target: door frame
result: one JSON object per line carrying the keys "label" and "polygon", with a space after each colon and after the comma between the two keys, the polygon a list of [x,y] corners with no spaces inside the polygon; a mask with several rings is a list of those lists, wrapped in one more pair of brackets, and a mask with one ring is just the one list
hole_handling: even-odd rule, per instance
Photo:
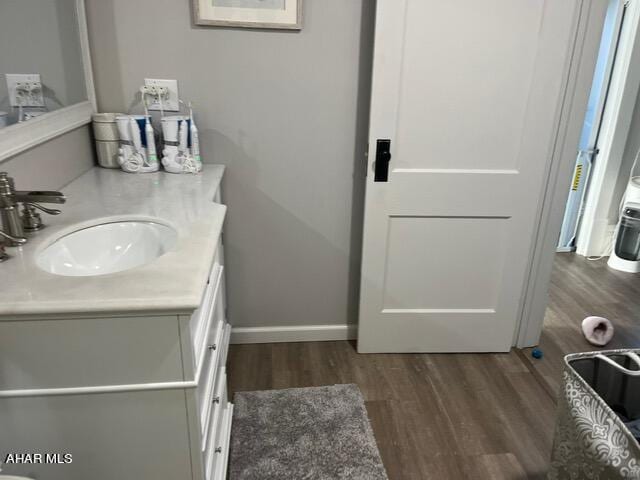
{"label": "door frame", "polygon": [[608,215],[612,205],[616,202],[615,189],[629,135],[633,115],[640,84],[640,48],[637,44],[640,14],[637,0],[629,1],[627,9],[629,28],[623,29],[620,46],[614,67],[606,108],[603,116],[599,146],[600,152],[593,167],[587,193],[583,217],[577,239],[577,253],[586,256],[608,255],[612,232],[609,225]]}
{"label": "door frame", "polygon": [[[566,187],[570,182],[575,162],[576,151],[586,110],[608,2],[600,0],[583,0],[576,27],[576,38],[572,59],[568,67],[566,92],[557,117],[557,134],[548,171],[548,178],[539,207],[539,222],[535,241],[530,254],[530,266],[528,278],[523,293],[523,299],[519,324],[514,337],[514,347],[523,348],[538,345],[548,300],[548,289],[568,192]],[[623,69],[629,82],[640,85],[640,35],[638,31],[640,24],[640,0],[629,0],[627,14],[630,27],[623,31],[623,48],[619,51],[616,61],[618,70]],[[631,114],[635,103],[635,96],[631,106]]]}

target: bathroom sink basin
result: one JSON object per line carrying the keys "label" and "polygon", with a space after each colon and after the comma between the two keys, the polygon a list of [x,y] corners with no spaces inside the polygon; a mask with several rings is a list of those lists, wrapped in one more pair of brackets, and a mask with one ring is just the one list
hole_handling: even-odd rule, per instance
{"label": "bathroom sink basin", "polygon": [[42,251],[36,258],[37,266],[50,273],[64,276],[96,276],[119,272],[150,263],[167,252],[176,245],[177,232],[170,226],[150,221],[119,221],[121,222],[105,223],[81,229],[61,237]]}

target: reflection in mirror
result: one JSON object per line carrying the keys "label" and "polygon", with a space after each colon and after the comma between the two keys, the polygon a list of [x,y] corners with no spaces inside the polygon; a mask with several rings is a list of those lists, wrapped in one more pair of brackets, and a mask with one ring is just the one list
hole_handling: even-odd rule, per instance
{"label": "reflection in mirror", "polygon": [[76,0],[0,0],[0,128],[19,122],[23,122],[47,112],[85,101],[87,97],[76,5]]}

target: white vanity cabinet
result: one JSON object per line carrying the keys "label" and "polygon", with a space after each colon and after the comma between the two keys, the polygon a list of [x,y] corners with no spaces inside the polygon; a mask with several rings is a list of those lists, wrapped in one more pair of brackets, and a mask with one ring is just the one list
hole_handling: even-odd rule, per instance
{"label": "white vanity cabinet", "polygon": [[[4,473],[51,480],[172,480],[177,479],[216,480],[225,479],[233,405],[227,400],[226,361],[231,327],[225,320],[224,267],[219,246],[201,305],[192,315],[159,314],[134,316],[124,314],[98,318],[71,316],[67,318],[38,318],[0,321],[0,452]],[[72,454],[72,464],[20,463],[6,463],[7,454]]]}
{"label": "white vanity cabinet", "polygon": [[[231,328],[226,319],[224,257],[220,231],[224,214],[217,228],[219,238],[210,238],[209,259],[216,243],[208,280],[202,289],[200,305],[196,308],[157,308],[87,313],[64,313],[58,305],[56,313],[0,314],[0,458],[2,474],[23,476],[39,480],[223,480],[226,476],[233,406],[228,400],[226,364]],[[175,183],[189,180],[170,178],[162,181]],[[98,172],[103,177],[117,174]],[[171,281],[169,275],[157,281]],[[221,201],[217,192],[214,201]]]}
{"label": "white vanity cabinet", "polygon": [[231,326],[226,322],[224,266],[222,261],[223,247],[220,243],[203,297],[202,305],[193,315],[180,317],[180,332],[188,331],[188,335],[181,334],[183,345],[183,364],[190,377],[195,379],[196,387],[186,392],[187,411],[190,416],[190,444],[199,448],[192,448],[191,454],[193,462],[199,474],[198,478],[209,480],[223,480],[226,476],[233,405],[228,401],[227,390],[226,362],[231,332]]}

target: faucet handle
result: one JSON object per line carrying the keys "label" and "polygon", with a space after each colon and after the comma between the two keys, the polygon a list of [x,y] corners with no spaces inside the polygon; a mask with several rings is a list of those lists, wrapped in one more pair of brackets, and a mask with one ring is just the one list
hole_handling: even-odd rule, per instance
{"label": "faucet handle", "polygon": [[41,216],[36,210],[37,209],[41,210],[41,211],[51,215],[58,215],[62,212],[57,209],[50,209],[36,203],[30,202],[25,202],[22,217],[22,223],[25,230],[30,231],[35,231],[44,227]]}
{"label": "faucet handle", "polygon": [[57,209],[51,209],[34,202],[25,202],[24,204],[26,210],[29,206],[31,210],[32,209],[34,208],[39,210],[50,215],[58,215],[62,213],[61,210]]}

